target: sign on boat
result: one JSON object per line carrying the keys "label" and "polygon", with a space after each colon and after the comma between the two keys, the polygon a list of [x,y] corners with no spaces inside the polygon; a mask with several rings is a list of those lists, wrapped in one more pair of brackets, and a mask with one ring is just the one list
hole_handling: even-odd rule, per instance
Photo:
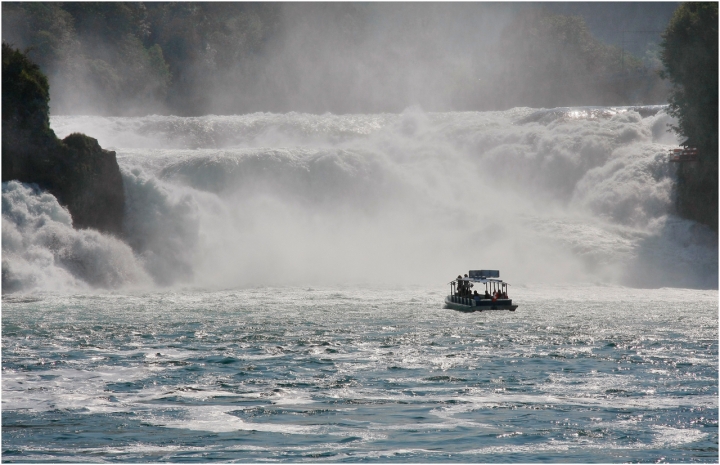
{"label": "sign on boat", "polygon": [[[471,270],[464,277],[460,276],[449,283],[451,287],[450,295],[446,296],[445,303],[447,308],[464,311],[506,310],[515,311],[518,306],[512,303],[512,299],[508,298],[507,291],[508,283],[501,281],[499,270]],[[475,288],[475,284],[484,284],[484,291],[481,295]]]}

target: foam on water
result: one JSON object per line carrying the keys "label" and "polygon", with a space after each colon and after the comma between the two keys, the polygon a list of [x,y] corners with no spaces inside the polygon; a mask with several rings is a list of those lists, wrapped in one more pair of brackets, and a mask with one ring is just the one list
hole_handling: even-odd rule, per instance
{"label": "foam on water", "polygon": [[717,292],[669,288],[653,290],[609,286],[525,286],[517,286],[514,297],[522,305],[517,311],[468,314],[442,309],[443,288],[276,288],[86,293],[35,293],[35,299],[3,299],[2,415],[4,459],[19,461],[267,461],[448,461],[624,461],[717,462]]}
{"label": "foam on water", "polygon": [[[259,431],[272,433],[293,434],[313,434],[319,431],[321,427],[311,426],[301,426],[286,422],[276,425],[247,422],[228,413],[239,410],[235,407],[213,406],[195,406],[177,409],[180,413],[179,417],[167,419],[161,416],[154,416],[146,419],[149,423],[169,428],[177,428],[200,431],[207,431],[217,433],[239,431]],[[168,406],[169,410],[174,407]]]}

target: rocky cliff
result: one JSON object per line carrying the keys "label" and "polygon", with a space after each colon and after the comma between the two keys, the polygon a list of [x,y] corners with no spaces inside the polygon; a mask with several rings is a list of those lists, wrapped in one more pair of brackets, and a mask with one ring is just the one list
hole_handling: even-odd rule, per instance
{"label": "rocky cliff", "polygon": [[2,182],[16,180],[27,183],[33,183],[53,194],[61,204],[67,207],[72,216],[74,228],[90,228],[121,235],[125,201],[122,180],[115,152],[103,150],[95,139],[82,134],[72,134],[60,141],[49,126],[49,88],[47,80],[38,67],[19,51],[2,43]]}

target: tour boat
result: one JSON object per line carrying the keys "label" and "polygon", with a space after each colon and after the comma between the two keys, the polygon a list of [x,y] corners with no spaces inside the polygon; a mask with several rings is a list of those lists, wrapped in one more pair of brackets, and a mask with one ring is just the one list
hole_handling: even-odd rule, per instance
{"label": "tour boat", "polygon": [[[446,296],[445,301],[447,308],[463,311],[507,310],[515,311],[518,306],[513,304],[511,299],[507,298],[507,284],[501,280],[499,270],[470,270],[465,277],[460,276],[455,280],[450,282],[451,288],[450,295]],[[483,294],[474,288],[475,284],[484,284]]]}

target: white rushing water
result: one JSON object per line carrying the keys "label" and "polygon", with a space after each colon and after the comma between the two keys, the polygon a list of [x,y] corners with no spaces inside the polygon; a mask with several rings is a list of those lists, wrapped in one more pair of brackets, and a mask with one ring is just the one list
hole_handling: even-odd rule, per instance
{"label": "white rushing water", "polygon": [[102,147],[116,151],[124,180],[126,199],[125,238],[119,239],[87,230],[73,230],[69,215],[52,196],[15,182],[3,184],[3,291],[186,286],[233,288],[264,284],[281,285],[437,285],[470,268],[498,268],[512,284],[603,283],[642,287],[718,287],[717,235],[704,226],[672,215],[674,166],[667,162],[668,152],[678,141],[666,128],[672,121],[660,106],[631,108],[516,109],[500,112],[428,113],[412,108],[401,114],[350,115],[268,114],[193,117],[155,116],[140,117],[52,116],[51,124],[59,138],[78,131],[97,138]]}

